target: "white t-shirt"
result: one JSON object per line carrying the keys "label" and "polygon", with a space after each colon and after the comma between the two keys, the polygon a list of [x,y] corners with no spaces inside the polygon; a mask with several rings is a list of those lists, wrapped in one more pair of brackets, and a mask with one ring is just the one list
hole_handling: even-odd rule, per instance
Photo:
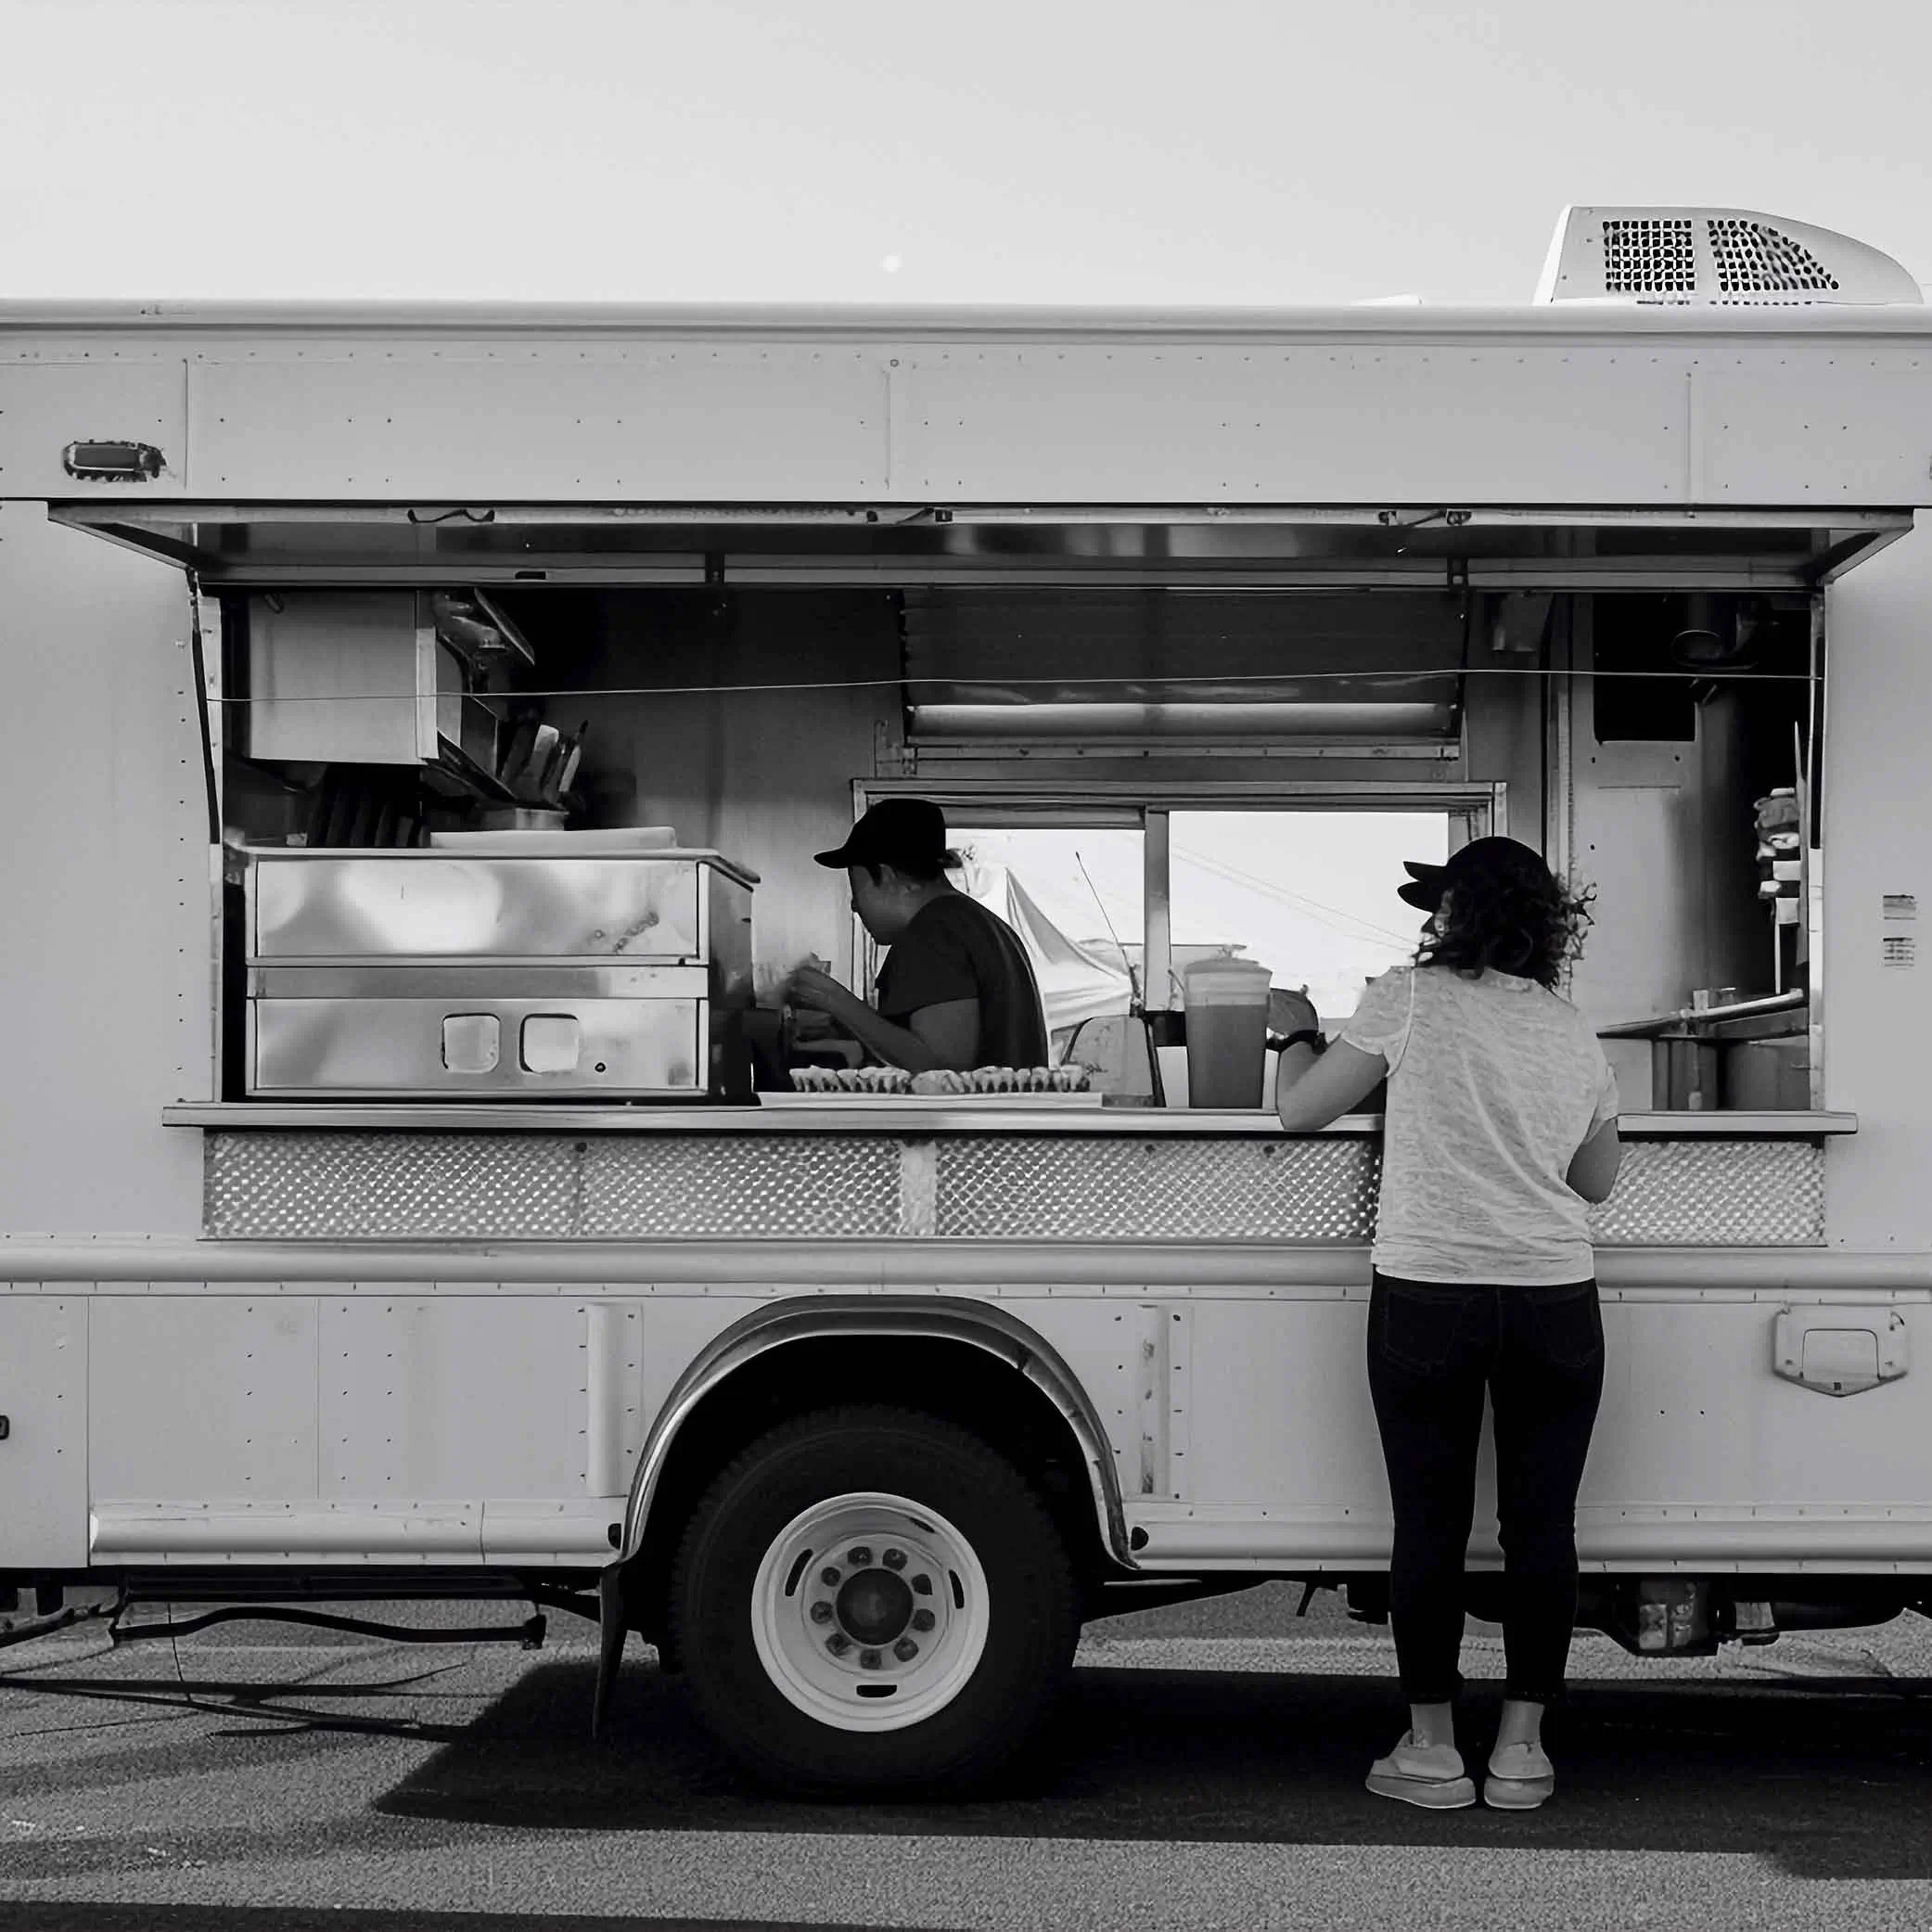
{"label": "white t-shirt", "polygon": [[1567,1166],[1585,1139],[1619,1111],[1614,1076],[1590,1025],[1571,1004],[1531,980],[1490,970],[1472,979],[1450,968],[1404,966],[1373,981],[1339,1038],[1352,1046],[1384,1056],[1390,1068],[1373,1265],[1388,1274],[1424,1281],[1544,1286],[1585,1281],[1595,1273],[1586,1202],[1567,1184]]}

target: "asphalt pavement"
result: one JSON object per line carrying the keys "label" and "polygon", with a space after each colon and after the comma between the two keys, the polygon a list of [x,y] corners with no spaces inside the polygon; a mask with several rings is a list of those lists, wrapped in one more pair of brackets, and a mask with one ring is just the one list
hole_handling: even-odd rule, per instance
{"label": "asphalt pavement", "polygon": [[[389,1932],[780,1926],[948,1928],[1446,1927],[1932,1928],[1932,1625],[1918,1619],[1662,1664],[1630,1657],[1604,1638],[1578,1637],[1571,1698],[1549,1727],[1560,1792],[1540,1813],[1424,1813],[1369,1797],[1361,1778],[1402,1725],[1386,1631],[1350,1623],[1328,1595],[1297,1619],[1299,1591],[1262,1589],[1092,1627],[1047,1742],[1001,1796],[965,1805],[809,1805],[742,1788],[693,1722],[681,1690],[633,1639],[606,1742],[588,1741],[594,1631],[564,1616],[541,1652],[497,1644],[415,1645],[250,1623],[112,1651],[94,1631],[0,1653],[0,1932],[289,1932],[379,1926]],[[1502,1652],[1492,1628],[1470,1626],[1464,1747],[1478,1756],[1494,1720]],[[365,1612],[451,1625],[519,1621],[526,1611],[505,1604]]]}

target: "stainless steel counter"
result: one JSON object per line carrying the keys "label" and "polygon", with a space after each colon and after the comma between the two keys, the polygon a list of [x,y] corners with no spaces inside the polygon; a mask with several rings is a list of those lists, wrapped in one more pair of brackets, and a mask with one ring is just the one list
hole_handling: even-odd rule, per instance
{"label": "stainless steel counter", "polygon": [[[162,1111],[167,1125],[231,1131],[287,1131],[394,1133],[480,1132],[562,1134],[852,1134],[898,1137],[968,1134],[1279,1140],[1379,1135],[1383,1123],[1380,1114],[1348,1115],[1313,1135],[1284,1136],[1273,1111],[1077,1107],[964,1107],[940,1100],[876,1105],[863,1100],[777,1107],[689,1105],[575,1107],[565,1105],[364,1104],[237,1102],[173,1106]],[[1847,1112],[1738,1112],[1627,1113],[1619,1122],[1624,1138],[1634,1140],[1813,1140],[1857,1132],[1858,1117]]]}

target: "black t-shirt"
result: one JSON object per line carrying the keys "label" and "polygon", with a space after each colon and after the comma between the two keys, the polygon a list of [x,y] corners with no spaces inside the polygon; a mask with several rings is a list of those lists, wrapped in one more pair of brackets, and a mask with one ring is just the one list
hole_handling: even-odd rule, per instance
{"label": "black t-shirt", "polygon": [[979,1030],[975,1066],[1036,1067],[1047,1064],[1048,1044],[1041,998],[1028,955],[1010,926],[972,899],[955,890],[939,895],[922,907],[889,950],[877,979],[877,1009],[882,1017],[902,1026],[910,1015],[928,1006],[970,999],[978,1001]]}

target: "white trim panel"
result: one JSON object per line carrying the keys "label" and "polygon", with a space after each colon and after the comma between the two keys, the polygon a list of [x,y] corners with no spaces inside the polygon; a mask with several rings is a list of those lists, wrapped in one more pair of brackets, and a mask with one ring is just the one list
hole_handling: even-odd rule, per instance
{"label": "white trim panel", "polygon": [[[1768,1567],[1876,1566],[1900,1571],[1932,1572],[1932,1506],[1822,1505],[1801,1510],[1686,1504],[1655,1508],[1580,1505],[1577,1514],[1580,1560],[1585,1570]],[[1175,1515],[1171,1506],[1129,1501],[1128,1523],[1148,1539],[1137,1556],[1142,1572],[1225,1569],[1381,1568],[1388,1564],[1393,1527],[1388,1515],[1336,1510],[1319,1515],[1204,1508]],[[1467,1551],[1470,1568],[1499,1569],[1503,1559],[1493,1528],[1478,1522]]]}
{"label": "white trim panel", "polygon": [[372,1562],[479,1562],[483,1557],[480,1501],[403,1503],[102,1501],[92,1511],[90,1546],[92,1556],[200,1563],[260,1561]]}
{"label": "white trim panel", "polygon": [[326,361],[198,362],[188,371],[194,434],[189,481],[198,493],[399,499],[445,495],[462,503],[550,496],[802,499],[885,493],[888,484],[887,359],[869,350],[779,344],[709,346],[686,343],[533,355],[454,345],[391,355],[336,348]]}
{"label": "white trim panel", "polygon": [[193,1563],[295,1562],[405,1563],[414,1562],[601,1564],[612,1556],[608,1529],[622,1517],[626,1499],[619,1496],[554,1502],[284,1503],[275,1503],[117,1501],[97,1503],[90,1516],[91,1557]]}
{"label": "white trim panel", "polygon": [[[1059,503],[1710,505],[1913,505],[1931,502],[1932,388],[1922,317],[1917,336],[1683,332],[1677,339],[1604,332],[1396,335],[1377,327],[1233,340],[1214,330],[1168,339],[1098,330],[1087,338],[860,336],[799,341],[726,332],[595,341],[413,336],[204,341],[177,361],[21,361],[7,367],[20,418],[0,420],[3,487],[87,498],[109,488],[45,481],[67,441],[95,435],[174,436],[186,368],[187,441],[144,495],[498,504],[554,501]],[[53,335],[45,352],[72,358],[71,343]]]}

